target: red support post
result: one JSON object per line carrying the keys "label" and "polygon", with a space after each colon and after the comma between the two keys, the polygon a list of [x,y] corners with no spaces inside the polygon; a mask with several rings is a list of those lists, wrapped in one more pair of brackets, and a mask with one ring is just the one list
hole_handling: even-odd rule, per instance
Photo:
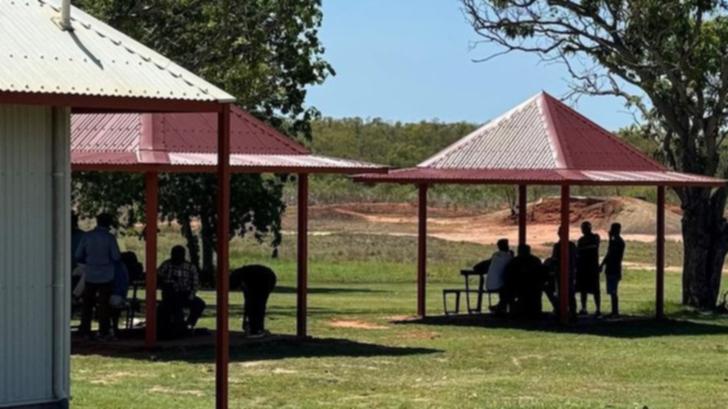
{"label": "red support post", "polygon": [[144,174],[145,186],[145,218],[146,222],[145,233],[145,268],[146,272],[145,289],[145,313],[146,317],[145,330],[145,346],[152,349],[156,343],[157,326],[156,319],[157,285],[157,231],[158,209],[158,173],[150,171]]}
{"label": "red support post", "polygon": [[228,291],[229,287],[229,237],[230,216],[229,212],[230,198],[230,105],[226,103],[218,114],[218,137],[217,190],[217,214],[218,218],[217,241],[217,307],[216,316],[217,320],[216,343],[216,409],[228,409],[228,381],[229,347]]}
{"label": "red support post", "polygon": [[527,236],[526,238],[527,230],[527,185],[519,185],[518,188],[518,242],[519,246],[527,244]]}
{"label": "red support post", "polygon": [[308,280],[308,174],[299,174],[298,181],[298,231],[297,278],[297,337],[307,337],[307,302]]}
{"label": "red support post", "polygon": [[562,324],[567,324],[569,320],[570,274],[569,273],[570,266],[569,241],[569,224],[570,202],[570,185],[561,185],[561,222],[559,231],[560,235],[560,272],[559,303],[560,319]]}
{"label": "red support post", "polygon": [[664,318],[664,285],[665,245],[665,186],[658,186],[657,195],[657,203],[656,207],[657,211],[656,248],[656,318],[660,319]]}
{"label": "red support post", "polygon": [[421,317],[426,317],[426,295],[427,263],[427,199],[428,185],[423,184],[418,186],[418,247],[417,270],[417,315]]}

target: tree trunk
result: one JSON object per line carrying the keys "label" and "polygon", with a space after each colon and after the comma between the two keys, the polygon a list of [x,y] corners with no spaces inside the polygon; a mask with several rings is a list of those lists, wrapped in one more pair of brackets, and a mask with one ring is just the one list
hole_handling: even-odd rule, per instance
{"label": "tree trunk", "polygon": [[201,280],[208,286],[214,286],[215,280],[214,251],[215,253],[215,227],[211,216],[207,215],[202,215],[200,219],[201,221],[202,256],[202,261]]}
{"label": "tree trunk", "polygon": [[186,216],[181,218],[181,232],[186,241],[186,244],[191,263],[194,264],[200,271],[200,250],[199,237],[194,233],[192,229],[190,217]]}
{"label": "tree trunk", "polygon": [[719,189],[711,194],[710,189],[698,188],[685,188],[682,195],[683,214],[682,223],[684,255],[683,266],[683,304],[703,309],[715,309],[718,300],[723,267],[728,247],[728,225],[724,216],[724,210],[726,202],[726,189]]}

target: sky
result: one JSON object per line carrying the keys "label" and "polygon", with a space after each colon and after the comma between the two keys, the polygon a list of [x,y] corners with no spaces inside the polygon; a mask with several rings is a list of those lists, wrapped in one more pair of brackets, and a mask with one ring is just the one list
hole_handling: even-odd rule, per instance
{"label": "sky", "polygon": [[[326,49],[324,58],[332,64],[337,74],[328,78],[324,84],[310,88],[306,103],[318,108],[324,116],[337,118],[346,117],[380,118],[392,121],[414,122],[435,119],[443,122],[466,121],[476,123],[484,123],[543,90],[557,97],[564,97],[568,91],[569,76],[563,65],[542,63],[535,55],[513,53],[485,62],[473,62],[500,50],[494,45],[482,44],[472,47],[479,38],[467,22],[461,10],[459,0],[323,0],[323,21],[319,36]],[[626,109],[622,100],[610,97],[584,97],[577,102],[568,102],[576,109],[607,129],[614,130],[634,123],[633,115]]]}

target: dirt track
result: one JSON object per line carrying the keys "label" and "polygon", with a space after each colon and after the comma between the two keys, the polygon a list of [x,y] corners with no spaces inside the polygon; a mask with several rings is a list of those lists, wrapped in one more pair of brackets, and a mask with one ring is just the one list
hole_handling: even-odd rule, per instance
{"label": "dirt track", "polygon": [[[341,231],[364,233],[414,236],[417,231],[416,206],[404,203],[380,203],[376,204],[342,204],[311,207],[311,230],[316,234],[326,234]],[[580,223],[585,220],[591,221],[597,232],[604,237],[610,224],[614,222],[622,222],[625,239],[635,241],[654,242],[655,216],[655,205],[635,198],[576,198],[572,200],[571,229],[572,237],[578,237]],[[445,240],[471,242],[481,244],[492,244],[501,238],[507,238],[513,242],[517,240],[517,222],[508,209],[485,213],[471,210],[460,210],[437,208],[429,208],[428,235]],[[559,201],[555,198],[548,198],[529,204],[527,236],[530,244],[536,248],[555,242],[559,215]],[[668,209],[666,217],[667,240],[680,241],[680,213],[673,209]],[[295,219],[290,216],[283,226],[295,226]],[[288,215],[295,215],[294,209],[289,209]]]}

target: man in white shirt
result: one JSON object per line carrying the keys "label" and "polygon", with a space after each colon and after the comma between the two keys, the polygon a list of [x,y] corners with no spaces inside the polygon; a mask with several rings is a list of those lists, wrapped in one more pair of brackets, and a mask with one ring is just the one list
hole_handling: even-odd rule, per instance
{"label": "man in white shirt", "polygon": [[513,258],[513,253],[509,248],[509,243],[507,239],[500,239],[497,243],[498,250],[492,255],[486,278],[486,290],[492,292],[497,292],[502,290],[505,284],[505,274],[507,266]]}

